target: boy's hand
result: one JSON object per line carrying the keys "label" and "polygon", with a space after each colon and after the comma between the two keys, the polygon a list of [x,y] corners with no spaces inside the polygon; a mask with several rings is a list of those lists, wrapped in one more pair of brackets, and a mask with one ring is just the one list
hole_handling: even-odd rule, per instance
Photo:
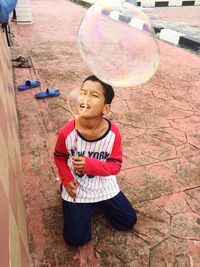
{"label": "boy's hand", "polygon": [[74,181],[71,182],[70,181],[66,189],[67,191],[71,198],[72,197],[74,199],[75,199],[77,194],[76,190],[78,186],[78,183]]}
{"label": "boy's hand", "polygon": [[84,170],[85,164],[85,157],[82,157],[78,156],[76,157],[72,157],[72,163],[75,170],[75,171],[80,172],[82,172]]}

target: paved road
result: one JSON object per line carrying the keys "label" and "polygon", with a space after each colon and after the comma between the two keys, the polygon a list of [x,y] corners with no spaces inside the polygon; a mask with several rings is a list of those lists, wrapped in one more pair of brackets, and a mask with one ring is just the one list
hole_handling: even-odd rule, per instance
{"label": "paved road", "polygon": [[150,17],[153,24],[159,25],[164,27],[165,28],[171,29],[185,34],[190,37],[191,37],[200,41],[200,6],[195,6],[197,7],[176,7],[154,8],[145,8],[143,9],[146,14]]}

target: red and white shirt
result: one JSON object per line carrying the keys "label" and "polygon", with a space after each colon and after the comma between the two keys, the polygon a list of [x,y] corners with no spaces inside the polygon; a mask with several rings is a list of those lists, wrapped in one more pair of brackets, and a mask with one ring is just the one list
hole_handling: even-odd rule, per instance
{"label": "red and white shirt", "polygon": [[[65,188],[69,182],[76,180],[78,183],[76,202],[79,203],[84,203],[97,202],[111,198],[117,195],[120,191],[115,176],[120,171],[122,162],[122,152],[121,137],[117,126],[109,121],[109,128],[103,136],[95,140],[86,140],[75,128],[75,122],[73,119],[60,130],[57,141],[54,154],[54,158],[59,174],[61,180],[63,184],[62,197],[65,200],[71,202],[75,202],[68,194]],[[79,173],[75,172],[72,165],[72,155],[84,156],[86,160],[85,166],[83,172]]]}

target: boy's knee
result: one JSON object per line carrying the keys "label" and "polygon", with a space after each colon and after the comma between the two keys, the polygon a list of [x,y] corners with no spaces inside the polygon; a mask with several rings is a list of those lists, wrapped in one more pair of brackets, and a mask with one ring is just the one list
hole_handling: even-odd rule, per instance
{"label": "boy's knee", "polygon": [[130,222],[129,220],[130,224],[129,223],[130,228],[128,229],[130,229],[136,224],[137,220],[137,216],[135,210],[130,217]]}
{"label": "boy's knee", "polygon": [[75,246],[83,245],[87,243],[87,242],[91,240],[91,237],[83,238],[79,237],[81,236],[77,236],[67,235],[69,236],[64,235],[64,239],[66,243],[67,244]]}
{"label": "boy's knee", "polygon": [[135,224],[136,224],[137,220],[137,216],[135,212],[134,210],[131,215],[127,216],[127,220],[125,222],[124,227],[125,229],[123,230],[128,230],[132,229]]}
{"label": "boy's knee", "polygon": [[90,239],[91,241],[91,231],[87,229],[71,229],[64,227],[63,232],[63,236],[66,243],[72,245],[76,246],[83,245],[89,241]]}
{"label": "boy's knee", "polygon": [[132,211],[132,212],[127,215],[129,216],[124,217],[123,220],[117,221],[113,221],[112,223],[114,227],[120,231],[127,231],[133,228],[134,224],[135,225],[137,221],[137,216],[135,210]]}

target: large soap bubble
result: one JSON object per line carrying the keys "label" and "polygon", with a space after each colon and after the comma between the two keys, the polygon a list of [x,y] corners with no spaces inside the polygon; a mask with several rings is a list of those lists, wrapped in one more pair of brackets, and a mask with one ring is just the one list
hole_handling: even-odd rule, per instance
{"label": "large soap bubble", "polygon": [[88,9],[88,10],[80,25],[78,33],[78,45],[82,56],[91,71],[100,79],[105,82],[114,86],[123,87],[135,86],[145,82],[153,76],[159,64],[159,48],[152,25],[145,14],[139,9],[132,4],[124,1],[116,0],[106,0],[102,1],[98,1]]}

